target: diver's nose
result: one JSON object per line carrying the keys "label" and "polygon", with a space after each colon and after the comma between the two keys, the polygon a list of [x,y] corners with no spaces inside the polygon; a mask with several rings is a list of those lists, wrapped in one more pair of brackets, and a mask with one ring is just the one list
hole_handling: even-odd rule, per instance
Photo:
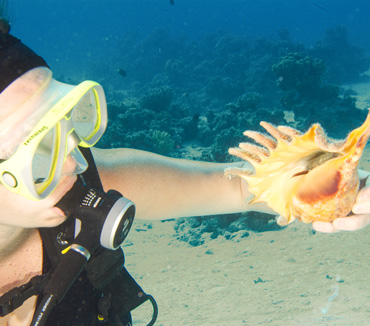
{"label": "diver's nose", "polygon": [[86,160],[78,148],[74,148],[69,154],[66,158],[66,159],[63,166],[62,172],[62,176],[73,175],[81,174],[81,173],[85,172],[88,166],[88,164]]}
{"label": "diver's nose", "polygon": [[88,164],[86,160],[83,155],[78,148],[80,141],[79,135],[74,131],[68,135],[67,142],[67,152],[68,154],[65,160],[62,171],[62,176],[71,175],[75,175],[80,174],[86,171]]}

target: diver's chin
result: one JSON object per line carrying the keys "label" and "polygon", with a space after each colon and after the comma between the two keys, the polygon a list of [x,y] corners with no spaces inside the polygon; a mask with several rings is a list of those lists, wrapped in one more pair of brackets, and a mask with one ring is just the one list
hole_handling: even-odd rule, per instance
{"label": "diver's chin", "polygon": [[63,223],[67,218],[63,212],[58,208],[57,207],[53,207],[52,209],[51,207],[52,214],[53,212],[52,216],[44,220],[44,224],[43,227],[55,227]]}
{"label": "diver's chin", "polygon": [[58,207],[54,206],[55,207],[51,207],[53,208],[51,209],[54,214],[52,215],[56,216],[52,218],[63,218],[65,219],[66,217],[63,211]]}

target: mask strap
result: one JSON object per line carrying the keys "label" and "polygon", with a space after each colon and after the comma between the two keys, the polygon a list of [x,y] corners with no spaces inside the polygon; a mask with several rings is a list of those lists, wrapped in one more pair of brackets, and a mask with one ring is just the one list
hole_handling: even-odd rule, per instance
{"label": "mask strap", "polygon": [[15,80],[26,72],[34,68],[41,67],[49,67],[43,58],[38,55],[28,47],[21,42],[21,40],[9,34],[0,33],[0,93]]}

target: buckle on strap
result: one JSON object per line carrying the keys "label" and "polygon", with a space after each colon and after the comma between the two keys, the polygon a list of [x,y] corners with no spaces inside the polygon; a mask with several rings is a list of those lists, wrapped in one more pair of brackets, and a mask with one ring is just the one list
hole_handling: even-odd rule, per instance
{"label": "buckle on strap", "polygon": [[7,315],[12,312],[19,307],[29,298],[34,295],[37,295],[41,293],[45,287],[50,277],[49,273],[47,273],[42,275],[38,275],[34,277],[27,283],[19,287],[16,287],[6,293],[0,297],[0,317],[3,317]]}

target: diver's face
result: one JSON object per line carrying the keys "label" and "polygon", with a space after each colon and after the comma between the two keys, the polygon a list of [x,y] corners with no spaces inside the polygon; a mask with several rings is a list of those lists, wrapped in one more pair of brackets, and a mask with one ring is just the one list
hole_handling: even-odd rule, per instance
{"label": "diver's face", "polygon": [[[42,92],[49,84],[52,77],[51,71],[46,68],[36,68],[21,76],[0,94],[0,158],[5,159],[13,154],[17,146],[28,133],[30,129],[37,123],[46,112],[39,112],[37,105],[32,105],[36,103]],[[6,225],[24,227],[50,227],[55,226],[63,222],[66,218],[60,209],[54,206],[72,187],[77,178],[74,174],[76,163],[71,157],[68,157],[63,167],[62,177],[57,187],[50,196],[45,199],[38,201],[31,200],[10,191],[0,184],[0,225]]]}

